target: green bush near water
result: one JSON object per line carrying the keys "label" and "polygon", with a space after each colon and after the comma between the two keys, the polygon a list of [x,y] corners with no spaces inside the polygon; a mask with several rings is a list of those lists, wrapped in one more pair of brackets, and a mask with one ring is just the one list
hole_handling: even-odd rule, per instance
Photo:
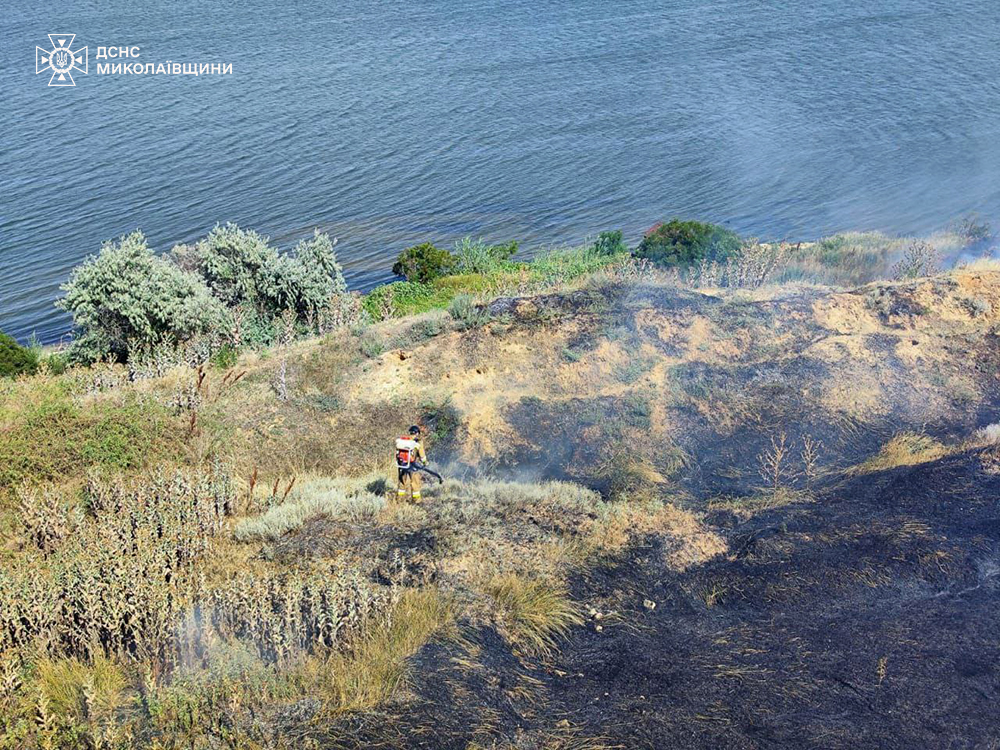
{"label": "green bush near water", "polygon": [[405,315],[419,313],[446,304],[446,299],[439,304],[435,304],[437,293],[435,287],[425,283],[405,281],[387,284],[376,288],[363,298],[362,307],[372,321],[376,322]]}
{"label": "green bush near water", "polygon": [[11,337],[0,331],[0,377],[14,377],[21,374],[33,374],[38,366],[38,357],[36,352],[31,349],[21,346]]}
{"label": "green bush near water", "polygon": [[124,361],[141,348],[182,341],[222,325],[225,318],[225,308],[197,275],[153,254],[143,234],[137,231],[123,237],[117,242],[105,242],[98,256],[90,258],[74,270],[69,281],[63,288],[67,295],[57,305],[72,315],[79,332],[70,353],[75,361],[88,363],[109,357]]}
{"label": "green bush near water", "polygon": [[629,253],[629,249],[624,240],[623,234],[621,230],[600,232],[597,238],[591,247],[594,254],[600,256],[610,256]]}
{"label": "green bush near water", "polygon": [[[465,309],[477,295],[503,294],[510,289],[541,288],[578,278],[626,258],[629,251],[620,231],[601,232],[593,243],[573,248],[557,248],[542,253],[529,262],[518,262],[510,260],[519,247],[516,241],[491,245],[480,239],[466,238],[456,243],[454,252],[440,258],[441,262],[432,261],[436,253],[448,253],[427,243],[410,248],[399,256],[393,269],[397,274],[413,266],[413,278],[435,276],[426,281],[393,282],[376,288],[366,295],[361,305],[372,322],[426,312],[436,309],[449,309],[459,297],[468,298],[457,302],[459,307]],[[435,277],[447,268],[449,272]]]}
{"label": "green bush near water", "polygon": [[663,266],[672,267],[688,267],[704,259],[722,261],[736,254],[740,250],[741,240],[737,234],[721,226],[704,222],[673,219],[668,222],[658,224],[647,231],[635,253],[636,257],[646,259]]}
{"label": "green bush near water", "polygon": [[89,363],[109,357],[120,362],[162,346],[173,347],[204,336],[216,339],[215,349],[228,342],[236,347],[270,345],[289,329],[315,328],[317,319],[347,297],[347,289],[329,237],[317,231],[311,239],[301,241],[290,254],[280,254],[265,237],[232,224],[215,227],[206,238],[193,245],[180,245],[163,258],[154,254],[139,230],[103,245],[100,252],[75,269],[57,306],[72,314],[78,333],[69,355],[74,362]]}
{"label": "green bush near water", "polygon": [[329,237],[316,231],[311,239],[300,241],[290,254],[279,253],[266,238],[251,230],[245,230],[234,224],[214,227],[206,238],[191,246],[183,245],[175,247],[170,254],[177,266],[196,273],[210,289],[213,296],[229,308],[249,306],[265,317],[277,317],[290,309],[301,317],[328,305],[333,296],[346,293],[346,286]]}
{"label": "green bush near water", "polygon": [[574,248],[552,250],[537,257],[528,265],[532,277],[544,284],[548,284],[571,280],[597,271],[628,256],[629,250],[620,231],[601,232],[592,244]]}
{"label": "green bush near water", "polygon": [[377,287],[365,296],[362,305],[370,320],[376,322],[391,318],[422,313],[430,310],[447,308],[457,295],[484,291],[506,274],[513,274],[521,265],[510,260],[519,247],[516,241],[498,244],[489,244],[481,238],[466,237],[456,243],[453,252],[441,249],[428,242],[413,246],[403,251],[398,257],[392,268],[393,272],[406,277],[406,282],[393,282]]}
{"label": "green bush near water", "polygon": [[398,257],[392,268],[393,273],[405,277],[408,281],[426,283],[447,275],[453,272],[457,265],[457,259],[447,250],[438,248],[431,243],[427,242],[405,249]]}
{"label": "green bush near water", "polygon": [[519,243],[515,241],[499,244],[489,244],[481,238],[474,240],[469,236],[456,243],[454,253],[457,260],[457,270],[464,274],[491,274],[506,270],[510,270],[513,266],[509,259],[517,252]]}
{"label": "green bush near water", "polygon": [[488,275],[511,270],[516,266],[509,260],[518,250],[518,241],[495,244],[491,244],[480,238],[466,237],[455,243],[453,252],[437,247],[428,241],[408,248],[400,253],[392,267],[393,273],[405,277],[407,281],[426,284],[451,275],[470,275],[475,274]]}

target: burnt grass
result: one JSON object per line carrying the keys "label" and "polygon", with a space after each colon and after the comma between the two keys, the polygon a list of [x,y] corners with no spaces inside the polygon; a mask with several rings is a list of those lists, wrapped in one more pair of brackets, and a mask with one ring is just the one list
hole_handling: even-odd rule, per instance
{"label": "burnt grass", "polygon": [[[553,691],[573,713],[573,721],[629,747],[988,747],[1000,728],[1000,645],[996,637],[1000,560],[1000,477],[983,475],[974,451],[927,464],[854,478],[825,489],[809,502],[762,513],[742,523],[722,512],[713,520],[727,529],[733,559],[717,559],[685,575],[664,571],[656,544],[635,552],[620,565],[603,568],[575,582],[579,597],[605,599],[627,612],[622,625],[577,633],[562,653],[566,671],[585,674],[571,683],[553,682]],[[658,602],[654,611],[643,611],[639,595]]]}
{"label": "burnt grass", "polygon": [[[930,462],[859,475],[847,470],[873,455],[898,431],[919,431],[954,446],[980,426],[1000,420],[1000,338],[994,335],[948,342],[954,365],[977,378],[983,397],[975,407],[957,403],[947,418],[926,423],[919,400],[901,376],[890,385],[891,412],[869,422],[839,418],[821,408],[817,394],[828,374],[825,364],[799,354],[817,335],[809,329],[788,343],[783,357],[764,349],[724,366],[690,362],[675,367],[666,390],[638,398],[522,399],[504,415],[519,434],[545,436],[541,444],[524,443],[489,469],[499,477],[576,480],[604,493],[609,488],[592,457],[620,443],[644,459],[644,442],[627,442],[650,429],[651,403],[663,399],[683,453],[695,458],[671,481],[686,492],[686,505],[727,541],[728,553],[680,572],[666,564],[666,540],[651,536],[621,554],[578,573],[570,581],[571,595],[589,615],[547,659],[519,656],[488,627],[466,626],[462,642],[430,642],[413,660],[409,695],[375,714],[355,715],[324,729],[322,746],[426,748],[999,748],[1000,734],[1000,474],[985,472],[982,455],[998,448],[967,448]],[[680,296],[668,300],[632,295],[626,299],[575,295],[520,310],[516,299],[500,311],[520,326],[543,326],[557,315],[594,316],[570,343],[573,351],[586,351],[610,329],[617,336],[655,344],[672,357],[671,345],[636,327],[624,307],[668,303],[682,315],[694,309],[725,325],[759,326],[762,348],[773,316],[808,311],[808,297],[779,306],[723,304]],[[807,436],[824,444],[823,477],[780,504],[756,503],[757,457],[779,430],[796,446]],[[897,337],[874,333],[864,342],[888,370],[902,370],[893,353]],[[696,405],[707,401],[738,411],[731,430],[719,430]],[[399,539],[395,547],[405,553],[410,541]]]}
{"label": "burnt grass", "polygon": [[708,522],[727,537],[731,553],[681,573],[665,565],[661,540],[652,537],[620,557],[578,575],[570,584],[575,599],[601,615],[574,629],[557,654],[546,660],[519,659],[496,633],[484,627],[469,634],[465,643],[429,643],[414,660],[412,696],[384,713],[345,720],[328,735],[331,746],[362,747],[465,748],[474,742],[489,748],[497,739],[514,747],[725,748],[993,748],[1000,730],[1000,513],[1000,475],[983,473],[979,448],[928,463],[831,481],[807,499],[751,514],[716,509],[708,511]]}

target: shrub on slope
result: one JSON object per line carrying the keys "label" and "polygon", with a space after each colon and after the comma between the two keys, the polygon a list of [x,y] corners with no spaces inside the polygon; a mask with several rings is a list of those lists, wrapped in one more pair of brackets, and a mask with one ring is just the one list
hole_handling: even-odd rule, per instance
{"label": "shrub on slope", "polygon": [[11,337],[0,331],[0,377],[13,377],[23,373],[32,374],[37,369],[38,359],[35,353],[30,349],[21,346]]}
{"label": "shrub on slope", "polygon": [[635,253],[636,257],[643,258],[668,267],[687,267],[703,259],[714,260],[724,260],[737,252],[740,247],[740,238],[734,232],[718,225],[704,222],[673,219],[666,223],[657,224],[647,231]]}
{"label": "shrub on slope", "polygon": [[197,273],[208,286],[214,296],[229,308],[247,306],[265,318],[278,317],[288,309],[300,316],[327,307],[334,296],[346,293],[346,286],[329,237],[317,231],[311,239],[301,241],[290,255],[283,255],[269,243],[268,238],[230,223],[213,229],[206,238],[191,246],[179,246],[172,249],[171,256],[179,266]]}
{"label": "shrub on slope", "polygon": [[408,248],[401,252],[392,268],[393,273],[404,277],[409,281],[425,283],[452,273],[456,265],[456,258],[447,250],[438,248],[431,243],[427,242]]}
{"label": "shrub on slope", "polygon": [[109,356],[123,361],[144,347],[178,343],[222,324],[226,311],[198,276],[154,255],[141,232],[136,231],[115,242],[106,242],[97,256],[93,256],[75,269],[68,283],[62,287],[67,294],[57,305],[71,313],[80,333],[73,346],[71,356],[75,361],[89,363]]}
{"label": "shrub on slope", "polygon": [[106,242],[99,253],[75,269],[64,289],[66,295],[57,305],[71,313],[79,332],[71,353],[74,361],[88,363],[109,357],[121,362],[161,346],[172,347],[211,333],[217,347],[223,344],[264,346],[301,329],[314,330],[323,316],[341,317],[348,292],[329,237],[318,232],[310,239],[301,241],[290,255],[280,254],[262,235],[229,224],[215,227],[208,237],[192,246],[177,246],[166,258],[154,255],[141,231],[124,236],[117,242]]}

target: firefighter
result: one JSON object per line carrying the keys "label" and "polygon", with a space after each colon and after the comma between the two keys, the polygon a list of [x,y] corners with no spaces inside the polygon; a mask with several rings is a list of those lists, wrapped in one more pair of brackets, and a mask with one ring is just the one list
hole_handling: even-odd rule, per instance
{"label": "firefighter", "polygon": [[426,462],[426,456],[420,438],[420,427],[415,425],[409,428],[408,434],[399,438],[395,441],[395,449],[398,474],[397,499],[402,499],[409,493],[411,501],[415,503],[421,502],[421,476],[415,465],[418,462],[422,463]]}

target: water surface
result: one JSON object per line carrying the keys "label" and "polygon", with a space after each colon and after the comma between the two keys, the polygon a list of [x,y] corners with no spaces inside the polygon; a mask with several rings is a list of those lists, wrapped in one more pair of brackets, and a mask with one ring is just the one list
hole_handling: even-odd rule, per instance
{"label": "water surface", "polygon": [[[391,260],[404,246],[429,239],[446,244],[465,234],[521,239],[528,249],[581,240],[605,228],[622,228],[633,239],[658,218],[679,215],[718,220],[741,232],[767,237],[809,238],[845,229],[879,229],[893,233],[929,233],[969,210],[1000,216],[1000,4],[993,0],[876,0],[872,2],[719,0],[457,3],[444,0],[360,2],[251,0],[208,7],[192,0],[64,0],[5,9],[0,32],[0,327],[23,339],[59,340],[70,322],[52,306],[70,269],[107,239],[140,227],[158,251],[203,235],[218,221],[233,221],[258,229],[286,247],[318,226],[340,237],[338,249],[350,283],[362,289],[387,278]],[[138,44],[142,61],[232,62],[232,77],[97,76],[96,47]],[[34,75],[34,51],[53,32],[71,32],[90,49],[90,76],[78,75],[75,88],[47,88],[48,74]]]}

